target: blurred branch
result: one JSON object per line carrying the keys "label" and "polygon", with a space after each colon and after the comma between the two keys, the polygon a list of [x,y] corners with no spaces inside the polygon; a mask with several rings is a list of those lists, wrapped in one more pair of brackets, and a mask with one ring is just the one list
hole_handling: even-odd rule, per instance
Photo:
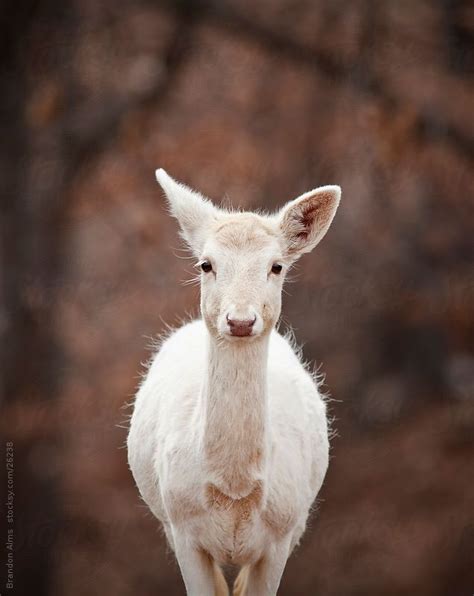
{"label": "blurred branch", "polygon": [[[277,53],[299,64],[316,69],[327,78],[336,83],[348,82],[356,88],[360,93],[375,97],[381,101],[388,112],[400,109],[400,100],[387,90],[377,76],[365,67],[361,77],[361,66],[358,61],[348,64],[343,64],[328,53],[301,44],[282,34],[235,10],[226,3],[207,0],[192,0],[194,10],[201,20],[208,20],[223,28],[262,46],[271,52]],[[457,150],[470,159],[474,159],[474,141],[462,131],[451,126],[441,118],[427,112],[418,114],[414,126],[419,139],[426,142],[433,141],[447,141]],[[172,0],[162,0],[161,3],[170,10],[176,11],[180,4]]]}
{"label": "blurred branch", "polygon": [[[28,58],[26,46],[18,43],[18,33],[24,31],[21,37],[29,39],[28,26],[50,19],[51,6],[32,3],[28,11],[16,11],[11,7],[9,23],[3,18],[6,29],[8,24],[16,33],[3,38],[4,54],[8,61],[4,66],[3,78],[6,84],[2,98],[2,121],[6,135],[11,141],[0,153],[4,175],[5,218],[1,227],[4,252],[3,283],[4,324],[2,330],[5,364],[2,381],[2,393],[6,402],[13,402],[30,393],[53,397],[55,392],[53,386],[57,376],[59,352],[55,348],[54,325],[55,292],[61,277],[67,216],[72,203],[67,198],[71,180],[86,162],[100,154],[112,141],[125,114],[132,110],[155,107],[171,88],[190,47],[194,12],[191,3],[183,2],[176,16],[175,28],[163,58],[163,74],[152,88],[128,98],[95,107],[85,103],[76,107],[74,100],[77,95],[76,84],[68,67],[72,59],[68,54],[75,48],[74,43],[60,44],[62,55],[55,63],[59,65],[58,76],[67,81],[65,87],[69,94],[71,108],[44,131],[30,130],[25,121],[24,109],[18,99],[27,97],[28,89],[25,74]],[[39,158],[47,167],[47,175],[42,176],[40,183],[27,174],[36,166]],[[70,38],[79,26],[69,14]],[[25,360],[26,353],[35,353],[37,357]],[[32,300],[28,292],[40,298]]]}
{"label": "blurred branch", "polygon": [[[175,7],[176,18],[175,29],[163,57],[164,73],[151,88],[111,105],[101,103],[95,113],[87,113],[85,118],[75,113],[69,114],[68,119],[64,124],[64,133],[67,137],[70,154],[70,164],[73,171],[77,170],[81,165],[103,151],[105,147],[111,143],[118,129],[123,117],[132,110],[145,109],[151,107],[156,108],[158,102],[162,101],[178,76],[192,44],[192,31],[196,15],[193,2],[184,0]],[[84,106],[84,112],[89,111],[89,106]]]}

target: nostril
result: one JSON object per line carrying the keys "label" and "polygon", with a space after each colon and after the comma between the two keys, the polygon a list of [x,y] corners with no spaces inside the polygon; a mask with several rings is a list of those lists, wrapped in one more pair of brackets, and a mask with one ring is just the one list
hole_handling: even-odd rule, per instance
{"label": "nostril", "polygon": [[227,313],[226,318],[227,322],[231,330],[235,330],[239,329],[243,331],[244,330],[250,330],[256,322],[256,316],[252,319],[231,319]]}

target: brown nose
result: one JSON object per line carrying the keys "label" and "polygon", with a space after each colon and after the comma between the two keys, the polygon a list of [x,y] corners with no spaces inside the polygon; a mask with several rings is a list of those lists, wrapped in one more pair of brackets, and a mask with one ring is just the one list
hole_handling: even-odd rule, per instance
{"label": "brown nose", "polygon": [[230,329],[231,335],[240,337],[251,336],[253,326],[256,320],[256,316],[251,320],[230,319],[228,314],[226,319]]}

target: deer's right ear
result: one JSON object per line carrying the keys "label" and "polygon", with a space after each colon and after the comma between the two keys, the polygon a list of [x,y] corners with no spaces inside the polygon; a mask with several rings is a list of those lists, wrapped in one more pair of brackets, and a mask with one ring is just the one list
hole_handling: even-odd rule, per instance
{"label": "deer's right ear", "polygon": [[179,183],[172,178],[162,169],[158,169],[155,173],[158,182],[164,191],[169,205],[171,215],[177,219],[181,229],[181,233],[186,242],[194,253],[199,256],[205,241],[209,224],[217,218],[218,210],[209,200],[205,199],[202,195],[183,184]]}

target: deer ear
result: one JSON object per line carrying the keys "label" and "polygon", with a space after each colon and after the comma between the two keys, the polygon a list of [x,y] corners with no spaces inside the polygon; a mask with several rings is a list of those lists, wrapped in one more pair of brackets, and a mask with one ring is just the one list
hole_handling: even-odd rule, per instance
{"label": "deer ear", "polygon": [[213,206],[211,202],[199,193],[194,191],[185,185],[177,182],[172,178],[162,169],[158,169],[155,173],[158,182],[164,191],[169,205],[171,215],[178,220],[181,230],[181,234],[193,252],[198,256],[204,244],[207,234],[208,227],[211,222],[216,219],[219,210]]}
{"label": "deer ear", "polygon": [[296,259],[302,254],[311,251],[321,240],[327,232],[336,212],[341,196],[341,188],[337,186],[323,186],[308,192],[288,203],[283,207],[278,215],[279,226],[284,238],[288,256]]}

